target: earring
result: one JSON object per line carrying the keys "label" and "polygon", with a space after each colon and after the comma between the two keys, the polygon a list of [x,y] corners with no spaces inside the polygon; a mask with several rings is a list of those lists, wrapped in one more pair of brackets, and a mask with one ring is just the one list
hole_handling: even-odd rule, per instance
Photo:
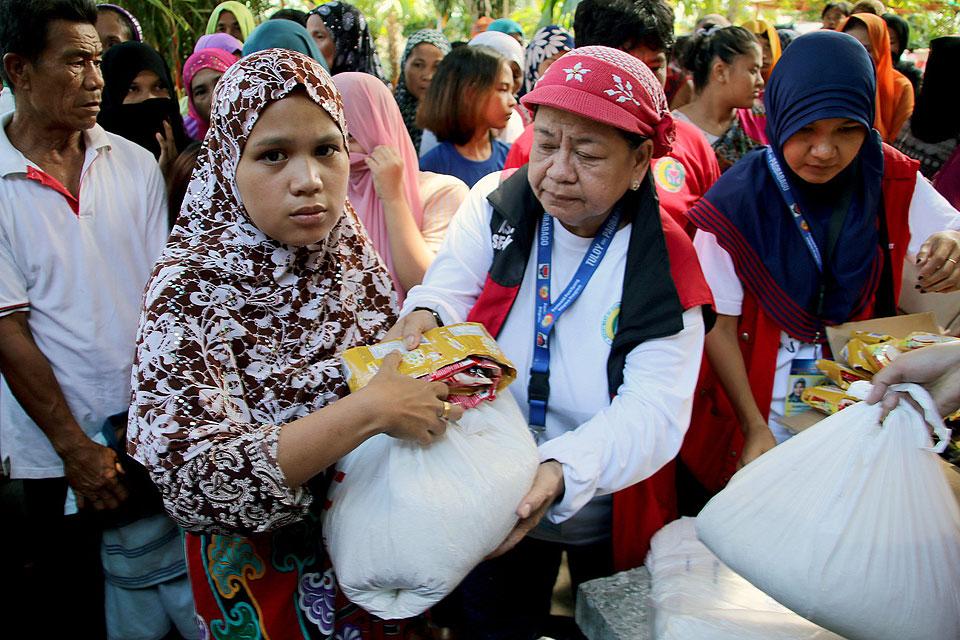
{"label": "earring", "polygon": [[636,191],[639,189],[641,184],[640,181],[635,179],[631,184],[630,188],[632,189],[630,190]]}

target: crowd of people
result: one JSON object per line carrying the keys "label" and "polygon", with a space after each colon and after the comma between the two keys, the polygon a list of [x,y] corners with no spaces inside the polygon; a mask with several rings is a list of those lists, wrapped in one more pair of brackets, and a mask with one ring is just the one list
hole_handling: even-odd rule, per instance
{"label": "crowd of people", "polygon": [[[514,20],[480,18],[469,40],[452,42],[435,28],[409,34],[395,84],[386,75],[364,14],[340,0],[304,12],[284,9],[261,21],[239,0],[218,4],[189,56],[173,66],[145,39],[138,19],[122,6],[82,0],[0,0],[0,462],[4,514],[3,567],[13,614],[31,637],[186,638],[500,638],[579,637],[550,619],[551,596],[564,553],[575,586],[643,563],[652,534],[682,514],[692,514],[739,469],[792,435],[782,424],[791,376],[828,352],[826,326],[897,314],[901,289],[933,294],[960,290],[960,123],[946,94],[960,59],[960,35],[933,39],[924,71],[908,62],[909,24],[874,0],[827,3],[821,30],[801,35],[758,18],[737,26],[717,14],[702,17],[691,34],[675,37],[673,9],[663,0],[580,0],[571,31],[551,24],[528,36]],[[412,349],[431,327],[466,321],[482,323],[521,372],[510,388],[538,445],[541,463],[508,538],[432,611],[411,620],[380,620],[344,597],[324,548],[321,517],[334,463],[370,438],[383,434],[429,448],[462,414],[445,384],[401,376],[391,354],[369,386],[349,394],[338,356],[348,348],[396,338]],[[878,375],[870,402],[897,403],[885,387],[907,379],[926,384],[945,415],[960,406],[960,348],[944,345],[905,356]],[[915,264],[916,280],[904,281],[904,262]]]}

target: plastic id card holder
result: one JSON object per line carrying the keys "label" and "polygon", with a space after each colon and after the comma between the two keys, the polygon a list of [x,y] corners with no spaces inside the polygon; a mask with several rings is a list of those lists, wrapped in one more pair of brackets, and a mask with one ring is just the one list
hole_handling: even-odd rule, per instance
{"label": "plastic id card holder", "polygon": [[805,389],[829,383],[829,379],[818,370],[815,359],[794,359],[790,371],[784,409],[784,416],[790,416],[809,411],[812,407],[802,402],[802,395]]}

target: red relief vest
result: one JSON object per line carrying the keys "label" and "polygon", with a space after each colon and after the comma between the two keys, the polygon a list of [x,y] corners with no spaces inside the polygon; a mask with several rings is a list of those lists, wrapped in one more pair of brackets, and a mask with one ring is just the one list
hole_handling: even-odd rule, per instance
{"label": "red relief vest", "polygon": [[[708,329],[712,322],[712,295],[706,283],[690,239],[671,217],[660,212],[650,177],[637,192],[629,191],[621,202],[625,212],[633,213],[619,320],[607,365],[608,388],[612,398],[623,381],[623,369],[627,354],[642,341],[677,334],[683,327],[682,312],[693,307],[703,307]],[[468,317],[468,321],[481,322],[494,337],[498,336],[519,292],[543,208],[528,186],[525,167],[502,179],[501,186],[487,197],[494,209],[490,220],[494,257],[483,289]],[[642,565],[652,534],[677,517],[674,465],[672,461],[651,477],[614,494],[612,528],[615,569],[622,570]]]}
{"label": "red relief vest", "polygon": [[[717,377],[704,356],[690,426],[681,449],[681,459],[702,485],[713,493],[722,489],[735,472],[743,446],[743,437],[734,409]],[[890,261],[893,299],[896,305],[902,283],[902,266],[910,240],[909,208],[916,182],[919,163],[884,143],[884,171],[882,181],[884,213],[889,243],[883,256]],[[764,419],[768,419],[781,332],[781,328],[769,317],[751,294],[745,290],[737,334],[754,399]],[[872,318],[873,307],[872,303],[861,315],[850,321]]]}

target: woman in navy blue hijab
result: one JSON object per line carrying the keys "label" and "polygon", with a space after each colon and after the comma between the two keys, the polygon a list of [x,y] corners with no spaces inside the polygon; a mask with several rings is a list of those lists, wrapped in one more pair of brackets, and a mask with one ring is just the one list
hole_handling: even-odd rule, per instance
{"label": "woman in navy blue hijab", "polygon": [[687,215],[699,229],[694,242],[715,297],[718,320],[705,345],[710,365],[701,379],[701,389],[682,454],[690,470],[709,489],[717,490],[736,468],[735,463],[745,464],[790,435],[777,420],[785,414],[789,386],[824,357],[825,326],[896,313],[903,262],[908,253],[917,256],[923,291],[955,291],[960,283],[960,216],[917,175],[918,163],[883,143],[873,127],[876,88],[873,64],[862,44],[846,34],[824,31],[798,37],[786,50],[773,71],[764,96],[769,146],[749,153],[724,174]]}
{"label": "woman in navy blue hijab", "polygon": [[[872,61],[858,41],[825,32],[793,42],[808,52],[783,58],[785,70],[772,76],[764,96],[770,149],[751,152],[730,170],[733,177],[719,181],[687,215],[700,228],[715,234],[736,262],[758,264],[744,273],[744,284],[773,319],[798,338],[813,342],[825,323],[836,324],[858,314],[872,298],[879,281],[881,259],[877,239],[877,217],[883,168],[882,142],[873,128],[875,85]],[[778,167],[799,207],[821,254],[826,282],[822,309],[818,312],[820,280],[815,259],[798,228],[771,166]],[[836,202],[850,202],[842,218],[841,238],[850,239],[831,252],[825,251]],[[844,60],[843,65],[831,62],[829,75],[823,77],[827,61]]]}

